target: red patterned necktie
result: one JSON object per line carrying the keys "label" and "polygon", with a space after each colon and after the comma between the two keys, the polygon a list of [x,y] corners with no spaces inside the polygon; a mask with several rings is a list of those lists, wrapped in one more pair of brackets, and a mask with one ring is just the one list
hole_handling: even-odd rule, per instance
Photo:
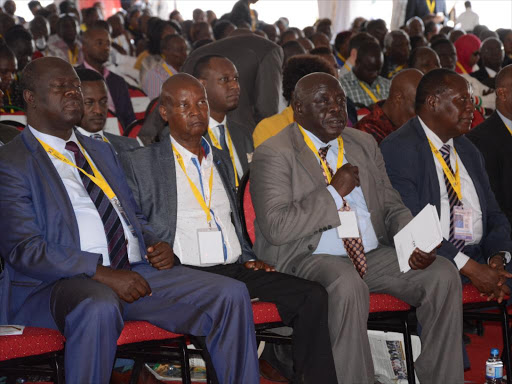
{"label": "red patterned necktie", "polygon": [[[357,238],[348,238],[342,239],[347,254],[352,261],[357,271],[360,275],[362,279],[367,271],[367,264],[366,257],[364,252],[364,248],[361,237]],[[328,146],[320,148],[318,151],[320,158],[324,161],[331,176],[331,178],[334,174],[332,169],[326,160],[326,156],[330,146],[329,144]],[[350,207],[344,198],[342,198],[343,202],[343,206],[340,211],[351,211]],[[323,167],[321,167],[323,172],[326,183],[328,183],[328,179]]]}

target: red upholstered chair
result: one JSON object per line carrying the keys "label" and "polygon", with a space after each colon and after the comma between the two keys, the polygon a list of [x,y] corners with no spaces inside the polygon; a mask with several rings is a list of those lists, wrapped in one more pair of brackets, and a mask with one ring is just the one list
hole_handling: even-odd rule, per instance
{"label": "red upholstered chair", "polygon": [[145,112],[144,118],[146,118],[154,111],[158,104],[159,98],[159,97],[156,98],[150,101]]}
{"label": "red upholstered chair", "polygon": [[122,136],[124,133],[124,129],[121,123],[117,117],[113,112],[109,110],[107,116],[107,120],[105,124],[104,130],[109,133]]}
{"label": "red upholstered chair", "polygon": [[130,98],[135,115],[137,120],[144,119],[146,110],[150,102],[150,100],[144,92],[139,88],[129,85],[128,89]]}
{"label": "red upholstered chair", "polygon": [[125,130],[123,135],[132,138],[137,138],[138,135],[143,125],[144,121],[144,119],[138,119],[130,124]]}
{"label": "red upholstered chair", "polygon": [[26,115],[23,110],[16,107],[7,107],[4,109],[0,109],[0,123],[13,126],[20,130],[21,130],[26,126],[27,122]]}
{"label": "red upholstered chair", "polygon": [[[500,304],[496,301],[487,301],[487,297],[481,297],[477,288],[471,284],[464,284],[463,287],[462,297],[463,301],[463,315],[465,320],[490,321],[500,322],[502,327],[503,346],[504,346],[502,357],[507,373],[507,384],[512,384],[511,364],[510,351],[509,318],[506,305],[506,300]],[[494,310],[491,312],[486,310]]]}
{"label": "red upholstered chair", "polygon": [[[368,323],[368,329],[377,330],[401,332],[404,336],[404,343],[408,372],[414,372],[411,337],[409,322],[409,315],[412,309],[408,304],[390,295],[372,293],[370,296],[370,311]],[[255,240],[255,231],[254,222],[256,217],[249,188],[250,184],[249,180],[250,172],[248,171],[242,178],[238,192],[238,197],[241,211],[242,223],[245,238],[252,245]],[[415,379],[414,375],[409,375],[408,383],[415,384]],[[265,304],[271,305],[267,303],[261,303]]]}
{"label": "red upholstered chair", "polygon": [[17,378],[25,378],[28,376],[48,376],[52,378],[55,383],[64,383],[64,376],[62,360],[65,339],[59,331],[43,328],[29,327],[25,327],[22,335],[0,336],[0,377],[6,375],[8,384],[15,383]]}

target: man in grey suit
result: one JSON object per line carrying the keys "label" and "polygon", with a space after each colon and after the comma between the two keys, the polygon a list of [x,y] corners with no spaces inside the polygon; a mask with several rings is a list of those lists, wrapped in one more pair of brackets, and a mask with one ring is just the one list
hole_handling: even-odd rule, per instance
{"label": "man in grey suit", "polygon": [[235,179],[232,183],[238,186],[238,182],[249,167],[249,161],[254,150],[253,140],[245,124],[234,120],[231,116],[227,116],[227,113],[236,109],[238,105],[240,93],[239,77],[237,69],[229,59],[218,55],[207,55],[197,61],[193,74],[203,85],[207,92],[210,111],[209,129],[205,136],[209,143],[222,150],[231,158],[232,168],[235,172]]}
{"label": "man in grey suit", "polygon": [[271,116],[279,112],[278,108],[282,75],[283,52],[281,47],[266,39],[246,31],[245,34],[229,37],[206,45],[195,50],[191,53],[182,67],[182,71],[192,75],[198,60],[205,56],[214,54],[224,56],[233,62],[237,69],[240,77],[240,94],[239,107],[228,114],[235,120],[247,122],[251,135],[257,123],[264,118]]}
{"label": "man in grey suit", "polygon": [[[393,238],[413,217],[390,184],[379,148],[370,135],[345,127],[347,120],[345,93],[337,79],[327,74],[314,73],[306,76],[297,83],[293,98],[294,123],[256,149],[251,167],[251,193],[256,215],[256,234],[255,253],[262,259],[275,265],[277,270],[319,282],[327,289],[329,296],[329,327],[339,383],[374,383],[374,373],[366,329],[369,307],[369,292],[388,293],[416,307],[421,327],[422,353],[414,364],[421,383],[463,383],[462,342],[462,312],[461,285],[457,270],[445,258],[437,258],[434,250],[430,255],[415,249],[409,260],[411,271],[400,273]],[[360,233],[356,239],[353,234],[338,237],[337,229],[343,232],[346,226]]]}
{"label": "man in grey suit", "polygon": [[205,90],[198,80],[187,74],[177,74],[167,80],[162,87],[160,113],[170,128],[160,136],[160,142],[147,147],[120,154],[120,159],[137,202],[154,230],[173,245],[173,250],[183,265],[232,278],[245,283],[252,298],[275,303],[284,323],[294,328],[293,355],[295,371],[293,383],[337,383],[327,323],[327,294],[320,284],[277,272],[274,268],[257,259],[242,233],[242,226],[232,181],[234,177],[231,160],[226,152],[208,144],[203,136],[208,127],[208,103]]}
{"label": "man in grey suit", "polygon": [[107,87],[105,81],[101,75],[93,70],[82,68],[77,68],[76,71],[80,79],[84,103],[84,113],[77,129],[83,135],[110,143],[118,153],[139,147],[139,142],[135,139],[111,134],[103,131],[105,125],[108,112],[108,96]]}

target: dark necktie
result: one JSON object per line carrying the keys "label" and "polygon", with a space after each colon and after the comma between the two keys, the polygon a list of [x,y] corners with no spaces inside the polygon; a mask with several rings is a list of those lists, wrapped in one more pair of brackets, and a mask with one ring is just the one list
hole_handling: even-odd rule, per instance
{"label": "dark necktie", "polygon": [[[364,250],[364,246],[360,237],[358,238],[348,238],[342,239],[347,254],[353,263],[355,268],[362,278],[363,278],[367,271],[367,263],[365,254]],[[327,166],[328,171],[331,177],[335,174],[326,159],[327,154],[330,147],[329,145],[321,148],[318,151],[320,158],[324,161]],[[342,197],[343,202],[343,206],[340,211],[351,211],[350,207],[344,198]],[[323,167],[321,167],[323,172],[326,183],[328,183],[328,179]]]}
{"label": "dark necktie", "polygon": [[94,133],[93,135],[92,133],[90,137],[97,140],[102,141],[103,141],[103,136],[99,135],[101,134]]}
{"label": "dark necktie", "polygon": [[[445,173],[443,172],[446,187],[449,201],[450,211],[450,222],[449,241],[460,251],[462,251],[465,245],[465,240],[455,239],[454,233],[455,229],[454,210],[454,206],[462,206],[462,202],[459,200],[457,195]],[[439,151],[441,154],[448,167],[453,171],[450,160],[450,145],[446,144],[441,147]]]}
{"label": "dark necktie", "polygon": [[222,149],[229,152],[227,145],[225,129],[225,126],[222,124],[218,125],[218,126],[220,134],[219,135],[219,143]]}
{"label": "dark necktie", "polygon": [[[128,254],[127,243],[121,221],[116,211],[108,198],[105,194],[90,178],[79,172],[82,182],[90,197],[97,209],[103,224],[107,240],[110,263],[112,269],[130,269],[130,265],[128,259]],[[66,143],[66,150],[74,152],[76,165],[87,173],[92,175],[93,171],[75,142],[71,141]]]}

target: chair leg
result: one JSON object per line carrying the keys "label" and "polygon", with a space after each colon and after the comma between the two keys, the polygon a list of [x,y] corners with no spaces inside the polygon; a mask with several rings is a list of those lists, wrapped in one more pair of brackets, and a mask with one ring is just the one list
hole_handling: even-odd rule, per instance
{"label": "chair leg", "polygon": [[137,384],[139,379],[139,377],[142,371],[144,362],[142,359],[135,359],[134,364],[130,378],[129,384]]}
{"label": "chair leg", "polygon": [[55,376],[55,383],[58,384],[64,384],[65,382],[64,368],[63,361],[60,361],[60,357],[59,356],[55,356],[55,357],[51,362],[52,369],[54,370]]}
{"label": "chair leg", "polygon": [[403,320],[403,329],[404,343],[406,359],[407,375],[409,384],[415,384],[415,374],[413,357],[412,348],[412,343],[410,330],[409,323],[409,315],[407,314]]}
{"label": "chair leg", "polygon": [[500,306],[500,309],[503,316],[502,323],[503,344],[504,352],[502,357],[506,369],[507,375],[507,384],[512,384],[512,374],[511,370],[512,366],[511,363],[511,359],[509,327],[509,322],[506,304],[502,303]]}
{"label": "chair leg", "polygon": [[185,384],[191,384],[190,366],[189,362],[190,362],[188,350],[187,345],[185,340],[184,339],[181,343],[181,351],[180,356],[182,369],[181,370],[182,378],[182,382]]}

